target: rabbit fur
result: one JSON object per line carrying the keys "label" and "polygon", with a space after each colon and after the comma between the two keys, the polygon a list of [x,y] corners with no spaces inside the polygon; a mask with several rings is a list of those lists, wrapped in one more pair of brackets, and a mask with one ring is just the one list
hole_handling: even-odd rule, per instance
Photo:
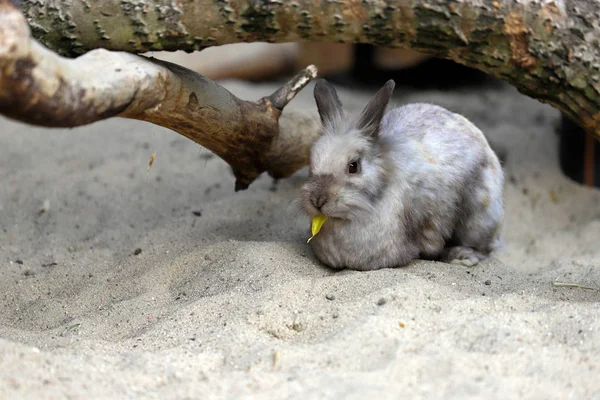
{"label": "rabbit fur", "polygon": [[502,244],[501,229],[504,214],[503,199],[503,173],[499,160],[480,130],[464,117],[436,105],[416,103],[395,108],[385,112],[395,85],[393,80],[388,81],[367,104],[362,112],[354,118],[346,116],[335,89],[326,80],[319,80],[315,86],[314,93],[324,132],[311,148],[308,180],[302,187],[299,202],[301,210],[309,216],[323,214],[329,217],[310,244],[317,258],[329,267],[368,270],[402,266],[417,258],[436,260],[471,266],[484,259]]}

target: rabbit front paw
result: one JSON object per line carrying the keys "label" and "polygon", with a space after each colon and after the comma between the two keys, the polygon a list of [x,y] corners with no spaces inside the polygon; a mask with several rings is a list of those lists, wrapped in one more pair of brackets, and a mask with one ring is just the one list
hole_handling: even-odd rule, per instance
{"label": "rabbit front paw", "polygon": [[476,250],[470,247],[460,246],[456,246],[454,247],[450,247],[445,249],[442,257],[442,261],[453,264],[464,265],[462,266],[470,267],[474,266],[482,260],[487,259],[487,255]]}

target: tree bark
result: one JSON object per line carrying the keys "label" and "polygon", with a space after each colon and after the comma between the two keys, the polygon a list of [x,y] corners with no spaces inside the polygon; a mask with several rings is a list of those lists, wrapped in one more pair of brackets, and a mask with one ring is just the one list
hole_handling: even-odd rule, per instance
{"label": "tree bark", "polygon": [[36,37],[52,48],[64,54],[75,55],[100,47],[120,51],[143,52],[153,50],[196,50],[225,43],[262,41],[281,42],[308,40],[354,43],[359,42],[391,47],[410,47],[439,57],[443,57],[484,71],[509,82],[523,93],[556,107],[588,131],[600,136],[600,31],[598,27],[600,16],[600,2],[593,0],[337,0],[326,1],[306,0],[115,0],[95,1],[22,0],[21,5]]}

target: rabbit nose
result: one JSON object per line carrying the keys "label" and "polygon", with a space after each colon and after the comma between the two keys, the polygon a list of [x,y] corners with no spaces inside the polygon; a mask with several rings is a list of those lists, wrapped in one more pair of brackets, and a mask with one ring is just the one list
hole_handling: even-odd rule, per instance
{"label": "rabbit nose", "polygon": [[319,193],[312,196],[311,199],[312,204],[319,210],[324,206],[327,201],[327,197],[324,193]]}

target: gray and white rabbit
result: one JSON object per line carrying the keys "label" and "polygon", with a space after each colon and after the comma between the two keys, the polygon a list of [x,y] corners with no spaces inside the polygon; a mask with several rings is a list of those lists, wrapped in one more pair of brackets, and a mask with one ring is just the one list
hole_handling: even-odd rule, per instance
{"label": "gray and white rabbit", "polygon": [[365,270],[402,266],[417,258],[436,260],[471,266],[486,258],[490,252],[501,246],[501,226],[503,218],[503,172],[499,161],[481,131],[465,118],[441,107],[429,104],[410,104],[385,112],[395,85],[393,80],[388,81],[367,104],[362,112],[354,118],[345,115],[341,102],[333,86],[324,80],[319,80],[313,90],[323,129],[322,135],[313,145],[310,156],[309,178],[302,188],[299,201],[302,211],[311,216],[322,214],[328,217],[320,231],[310,242],[316,257],[329,267]]}

